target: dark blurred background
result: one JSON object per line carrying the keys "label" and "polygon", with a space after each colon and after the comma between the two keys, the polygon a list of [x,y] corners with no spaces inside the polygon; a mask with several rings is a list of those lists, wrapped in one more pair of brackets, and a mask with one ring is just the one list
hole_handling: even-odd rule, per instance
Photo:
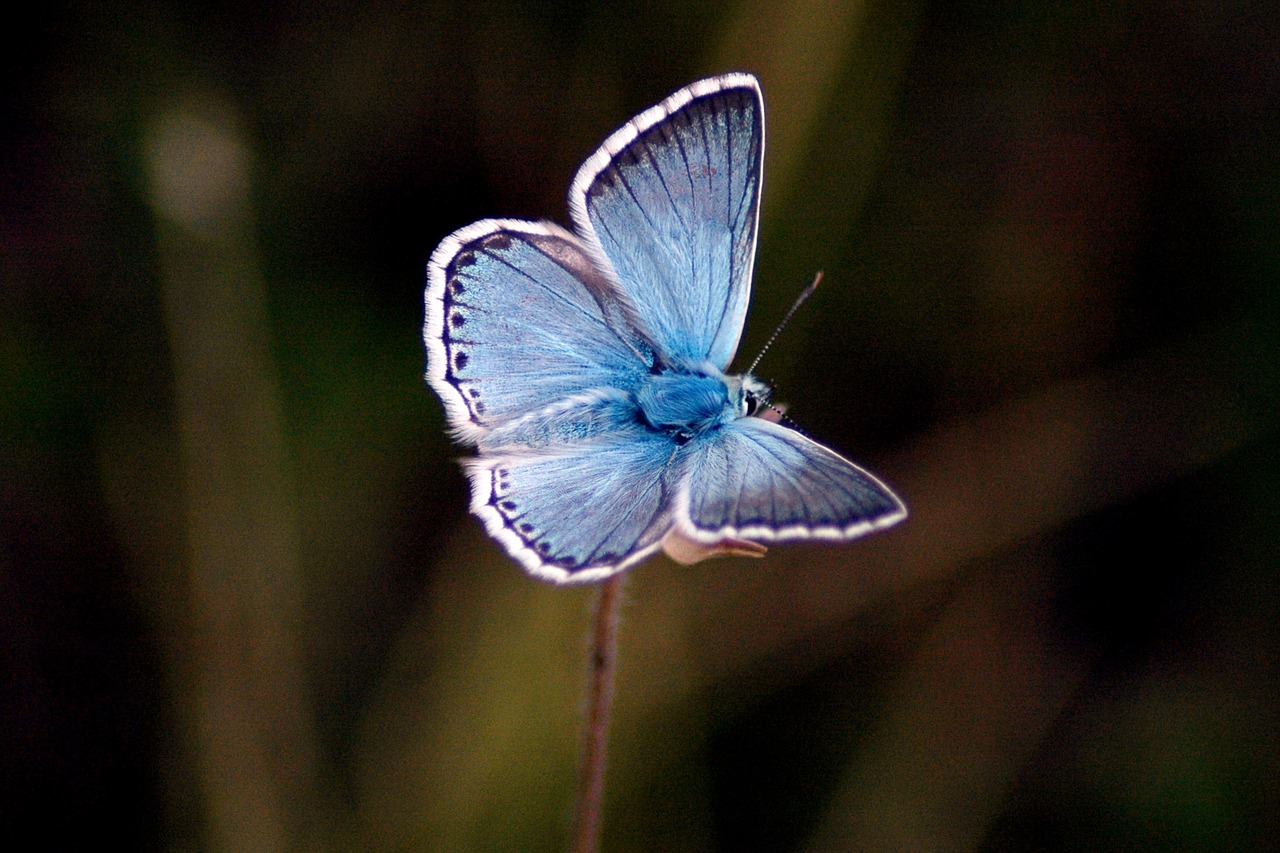
{"label": "dark blurred background", "polygon": [[847,547],[780,546],[764,561],[722,560],[681,568],[661,557],[635,570],[627,586],[604,834],[604,850],[1274,850],[1280,826],[1280,671],[1277,667],[1280,465],[1276,371],[1280,366],[1280,9],[1274,2],[779,2],[579,3],[41,3],[4,29],[0,113],[0,828],[49,850],[565,850],[592,590],[551,588],[526,578],[466,512],[466,486],[421,370],[424,261],[447,232],[487,215],[567,221],[566,192],[577,165],[625,119],[700,76],[742,68],[761,76],[768,110],[766,189],[754,298],[739,369],[818,269],[825,282],[759,368],[807,432],[865,464],[899,489],[914,513],[901,527]]}

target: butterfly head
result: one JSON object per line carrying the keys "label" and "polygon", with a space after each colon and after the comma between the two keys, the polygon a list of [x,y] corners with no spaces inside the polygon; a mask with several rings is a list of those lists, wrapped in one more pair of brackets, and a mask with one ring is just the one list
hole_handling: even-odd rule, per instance
{"label": "butterfly head", "polygon": [[768,407],[773,389],[766,383],[749,374],[743,374],[739,376],[727,377],[730,387],[731,396],[736,396],[738,413],[742,417],[749,417],[757,415],[760,411]]}

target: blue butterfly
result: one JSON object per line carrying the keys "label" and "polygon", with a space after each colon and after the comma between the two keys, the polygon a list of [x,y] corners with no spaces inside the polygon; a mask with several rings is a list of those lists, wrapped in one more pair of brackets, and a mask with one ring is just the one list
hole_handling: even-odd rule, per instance
{"label": "blue butterfly", "polygon": [[550,223],[502,219],[478,221],[445,238],[429,260],[425,326],[428,381],[443,402],[453,436],[478,450],[464,465],[472,488],[471,509],[512,556],[536,577],[560,584],[597,581],[627,569],[661,549],[684,563],[719,554],[764,555],[762,542],[806,538],[845,540],[894,524],[907,516],[903,502],[869,473],[777,421],[766,384],[749,375],[726,375],[744,326],[754,259],[763,163],[763,102],[757,78],[738,72],[692,83],[626,123],[581,166],[569,190],[574,233]]}

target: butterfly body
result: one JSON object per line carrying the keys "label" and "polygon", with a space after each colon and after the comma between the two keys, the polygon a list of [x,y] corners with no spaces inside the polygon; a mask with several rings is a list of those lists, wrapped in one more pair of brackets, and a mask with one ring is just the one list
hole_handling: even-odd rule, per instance
{"label": "butterfly body", "polygon": [[[665,431],[678,443],[682,444],[710,430],[719,428],[746,414],[747,386],[743,378],[724,376],[714,365],[704,364],[697,369],[665,371],[646,377],[636,392],[637,405],[646,424],[653,429]],[[755,383],[753,379],[746,377],[747,383]]]}
{"label": "butterfly body", "polygon": [[478,450],[465,464],[472,487],[472,508],[490,532],[532,575],[560,583],[598,580],[624,570],[661,548],[685,562],[720,553],[762,555],[760,542],[800,538],[848,539],[904,518],[903,503],[869,473],[787,427],[758,416],[769,389],[750,375],[727,375],[745,319],[755,247],[763,147],[763,107],[756,78],[735,73],[694,83],[624,125],[582,166],[569,194],[576,231],[521,220],[486,220],[463,228],[443,241],[429,261],[425,332],[429,382],[443,400],[454,436]]}

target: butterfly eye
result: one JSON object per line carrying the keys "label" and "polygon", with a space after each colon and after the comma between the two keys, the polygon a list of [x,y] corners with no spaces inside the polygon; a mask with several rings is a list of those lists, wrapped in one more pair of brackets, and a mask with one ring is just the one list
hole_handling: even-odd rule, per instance
{"label": "butterfly eye", "polygon": [[748,417],[752,416],[758,411],[760,403],[759,397],[754,391],[748,390],[743,393],[743,404],[744,416]]}

